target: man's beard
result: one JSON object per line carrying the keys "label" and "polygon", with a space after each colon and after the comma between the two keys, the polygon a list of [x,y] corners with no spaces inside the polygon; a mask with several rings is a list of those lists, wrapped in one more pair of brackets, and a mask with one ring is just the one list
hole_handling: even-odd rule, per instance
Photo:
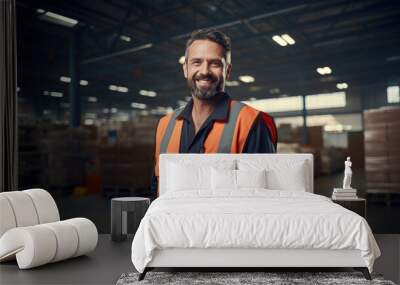
{"label": "man's beard", "polygon": [[[218,93],[223,91],[224,89],[224,83],[223,79],[218,80],[218,78],[212,74],[204,75],[196,75],[196,74],[190,79],[188,79],[188,85],[190,89],[192,95],[201,100],[209,100],[215,97]],[[210,87],[199,88],[197,85],[197,80],[210,80],[211,84]]]}

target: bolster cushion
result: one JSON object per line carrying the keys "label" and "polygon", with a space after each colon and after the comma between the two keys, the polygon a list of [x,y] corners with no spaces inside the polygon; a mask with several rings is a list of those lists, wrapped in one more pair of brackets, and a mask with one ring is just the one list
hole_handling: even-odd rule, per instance
{"label": "bolster cushion", "polygon": [[59,213],[55,202],[51,195],[46,191],[42,189],[31,189],[29,190],[4,192],[0,193],[0,237],[9,230],[16,227],[23,227],[46,223],[55,222],[60,220]]}
{"label": "bolster cushion", "polygon": [[27,269],[54,262],[86,254],[95,249],[98,239],[98,233],[94,224],[89,220],[85,218],[75,218],[67,220],[32,226],[14,228],[7,231],[0,239],[0,261],[10,260],[16,257],[18,265],[20,269]]}

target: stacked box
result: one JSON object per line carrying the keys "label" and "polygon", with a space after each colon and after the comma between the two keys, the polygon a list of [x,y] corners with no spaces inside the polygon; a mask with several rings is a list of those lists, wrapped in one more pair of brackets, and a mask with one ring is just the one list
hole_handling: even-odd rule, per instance
{"label": "stacked box", "polygon": [[365,132],[364,136],[365,144],[365,165],[367,177],[367,192],[374,193],[380,192],[385,193],[400,193],[400,180],[399,176],[400,170],[400,107],[393,107],[391,108],[383,108],[365,111],[364,114]]}
{"label": "stacked box", "polygon": [[293,141],[293,131],[291,125],[292,124],[280,124],[277,129],[278,133],[279,142],[284,143],[292,143]]}
{"label": "stacked box", "polygon": [[300,147],[299,143],[288,143],[280,142],[280,140],[277,144],[277,152],[280,153],[299,153],[300,151]]}
{"label": "stacked box", "polygon": [[46,183],[50,188],[65,189],[67,188],[72,189],[73,187],[85,185],[86,165],[88,161],[92,156],[89,146],[89,132],[82,128],[75,128],[77,129],[68,128],[68,129],[49,132],[47,138],[42,139],[42,147],[44,151],[44,156],[47,163],[46,169],[44,175],[46,179]]}
{"label": "stacked box", "polygon": [[40,149],[38,132],[38,128],[34,125],[20,124],[18,127],[18,171],[19,187],[27,189],[28,188],[41,187],[41,174],[43,167],[43,160],[42,153]]}
{"label": "stacked box", "polygon": [[307,127],[308,137],[308,145],[316,149],[321,149],[324,147],[323,132],[323,126],[310,126],[312,127]]}
{"label": "stacked box", "polygon": [[152,144],[154,143],[157,124],[159,119],[155,117],[151,116],[145,116],[141,117],[135,117],[132,121],[124,122],[118,132],[118,139],[120,143],[133,144],[133,143],[148,144]]}
{"label": "stacked box", "polygon": [[98,156],[100,167],[100,174],[103,188],[119,189],[120,188],[135,190],[136,189],[147,189],[149,188],[154,165],[154,144],[141,144],[137,143],[130,145],[123,144],[107,145],[103,145],[98,148]]}

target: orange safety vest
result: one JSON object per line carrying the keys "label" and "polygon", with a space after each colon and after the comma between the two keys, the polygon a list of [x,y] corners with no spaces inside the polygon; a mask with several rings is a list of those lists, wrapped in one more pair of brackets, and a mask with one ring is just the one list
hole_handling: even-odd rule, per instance
{"label": "orange safety vest", "polygon": [[[275,124],[272,117],[266,113],[257,110],[243,103],[234,100],[230,100],[229,117],[228,121],[215,121],[212,128],[204,142],[204,153],[240,153],[242,152],[249,133],[259,113],[266,124],[270,132],[273,143],[276,148],[277,138],[277,132]],[[159,177],[159,155],[162,153],[179,153],[180,145],[181,132],[183,124],[183,119],[178,117],[183,107],[176,110],[172,113],[161,118],[157,127],[156,137],[155,164],[155,176]]]}

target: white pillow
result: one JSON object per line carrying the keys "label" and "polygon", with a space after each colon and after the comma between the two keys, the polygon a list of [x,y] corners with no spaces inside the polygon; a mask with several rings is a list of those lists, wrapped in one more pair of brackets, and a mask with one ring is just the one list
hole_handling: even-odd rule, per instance
{"label": "white pillow", "polygon": [[268,188],[270,189],[277,190],[300,191],[306,192],[306,184],[307,186],[305,166],[304,163],[294,164],[292,169],[288,172],[283,171],[276,169],[272,169],[268,170],[267,174]]}
{"label": "white pillow", "polygon": [[259,169],[266,169],[266,173],[267,189],[295,191],[306,191],[310,182],[308,178],[308,165],[305,160],[297,161],[290,159],[284,159],[275,157],[277,158],[271,158],[267,160],[259,159],[238,159],[238,170],[249,170],[253,171]]}
{"label": "white pillow", "polygon": [[210,189],[211,185],[211,178],[210,180],[211,172],[211,167],[186,166],[186,165],[174,163],[170,162],[168,167],[168,171],[167,186],[168,191],[183,191],[192,189]]}
{"label": "white pillow", "polygon": [[267,171],[264,169],[260,170],[236,170],[236,172],[237,188],[267,188]]}
{"label": "white pillow", "polygon": [[211,185],[212,190],[224,189],[227,190],[236,190],[236,184],[237,186],[236,179],[236,170],[224,169],[217,169],[213,167],[211,171],[212,175],[211,181],[212,187]]}
{"label": "white pillow", "polygon": [[267,183],[266,178],[266,170],[230,170],[218,169],[212,168],[211,172],[212,174],[212,184],[211,188],[214,190],[237,190],[243,188],[266,188]]}
{"label": "white pillow", "polygon": [[206,160],[207,154],[202,154],[205,158],[193,159],[188,159],[183,156],[179,159],[172,161],[168,161],[166,167],[167,172],[166,185],[166,191],[204,190],[211,190],[211,168],[222,169],[235,169],[236,164],[235,160],[220,159],[212,162]]}

